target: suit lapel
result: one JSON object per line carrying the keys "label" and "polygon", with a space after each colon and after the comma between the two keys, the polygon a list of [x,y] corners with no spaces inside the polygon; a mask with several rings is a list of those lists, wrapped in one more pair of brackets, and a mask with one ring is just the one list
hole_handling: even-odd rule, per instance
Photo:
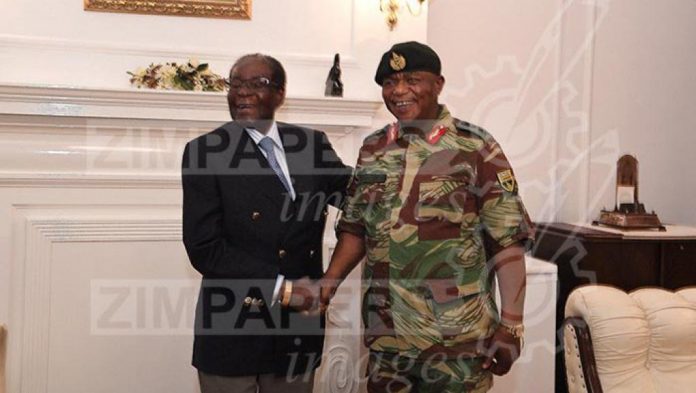
{"label": "suit lapel", "polygon": [[224,128],[230,133],[230,138],[232,151],[230,159],[233,168],[239,168],[238,176],[235,176],[236,182],[242,184],[241,187],[248,187],[249,190],[259,190],[253,194],[267,199],[277,205],[282,207],[286,197],[286,190],[275,173],[271,168],[266,158],[253,140],[245,130],[234,122],[230,122]]}

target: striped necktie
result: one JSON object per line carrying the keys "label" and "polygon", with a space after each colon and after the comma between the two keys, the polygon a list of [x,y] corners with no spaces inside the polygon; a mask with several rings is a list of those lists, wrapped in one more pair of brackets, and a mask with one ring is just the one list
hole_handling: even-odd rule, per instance
{"label": "striped necktie", "polygon": [[269,161],[270,166],[277,176],[281,182],[288,193],[292,196],[292,190],[278,162],[274,153],[274,145],[272,139],[269,137],[265,137],[260,140],[259,144],[260,148],[266,152],[268,163]]}

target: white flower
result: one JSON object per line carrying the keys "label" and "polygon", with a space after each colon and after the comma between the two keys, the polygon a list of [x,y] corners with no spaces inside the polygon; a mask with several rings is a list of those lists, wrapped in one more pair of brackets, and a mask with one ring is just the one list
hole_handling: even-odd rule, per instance
{"label": "white flower", "polygon": [[[134,73],[128,72],[131,76],[131,85],[138,87],[145,87],[159,89],[191,90],[198,91],[215,90],[219,91],[223,89],[219,82],[223,77],[211,71],[207,66],[205,70],[197,71],[201,63],[195,58],[191,58],[184,64],[169,63],[161,64],[152,64],[144,70],[141,66]],[[181,78],[187,79],[183,82]]]}

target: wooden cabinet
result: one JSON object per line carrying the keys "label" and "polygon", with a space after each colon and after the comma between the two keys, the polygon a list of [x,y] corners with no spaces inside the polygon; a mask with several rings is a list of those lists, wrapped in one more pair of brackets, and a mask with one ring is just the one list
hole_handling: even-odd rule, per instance
{"label": "wooden cabinet", "polygon": [[[563,320],[565,303],[571,290],[581,285],[595,283],[612,285],[628,291],[645,286],[656,286],[673,289],[696,284],[696,228],[667,226],[667,232],[625,232],[600,227],[580,226],[561,223],[539,223],[537,227],[536,243],[532,252],[534,257],[554,263],[558,268],[558,288],[556,308],[556,328],[558,332]],[[556,392],[567,392],[561,344],[557,334],[556,379]]]}
{"label": "wooden cabinet", "polygon": [[662,255],[661,276],[664,287],[674,289],[684,287],[682,286],[696,285],[696,240],[689,240],[662,242]]}

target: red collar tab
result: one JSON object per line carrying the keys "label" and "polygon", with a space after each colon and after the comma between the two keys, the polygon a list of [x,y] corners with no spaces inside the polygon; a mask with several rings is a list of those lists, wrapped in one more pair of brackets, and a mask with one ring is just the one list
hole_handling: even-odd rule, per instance
{"label": "red collar tab", "polygon": [[397,122],[390,124],[387,131],[387,144],[393,143],[396,139],[397,139],[399,127]]}
{"label": "red collar tab", "polygon": [[446,133],[448,128],[444,125],[441,125],[434,127],[431,131],[427,136],[426,139],[428,143],[433,144],[437,143],[442,136]]}

